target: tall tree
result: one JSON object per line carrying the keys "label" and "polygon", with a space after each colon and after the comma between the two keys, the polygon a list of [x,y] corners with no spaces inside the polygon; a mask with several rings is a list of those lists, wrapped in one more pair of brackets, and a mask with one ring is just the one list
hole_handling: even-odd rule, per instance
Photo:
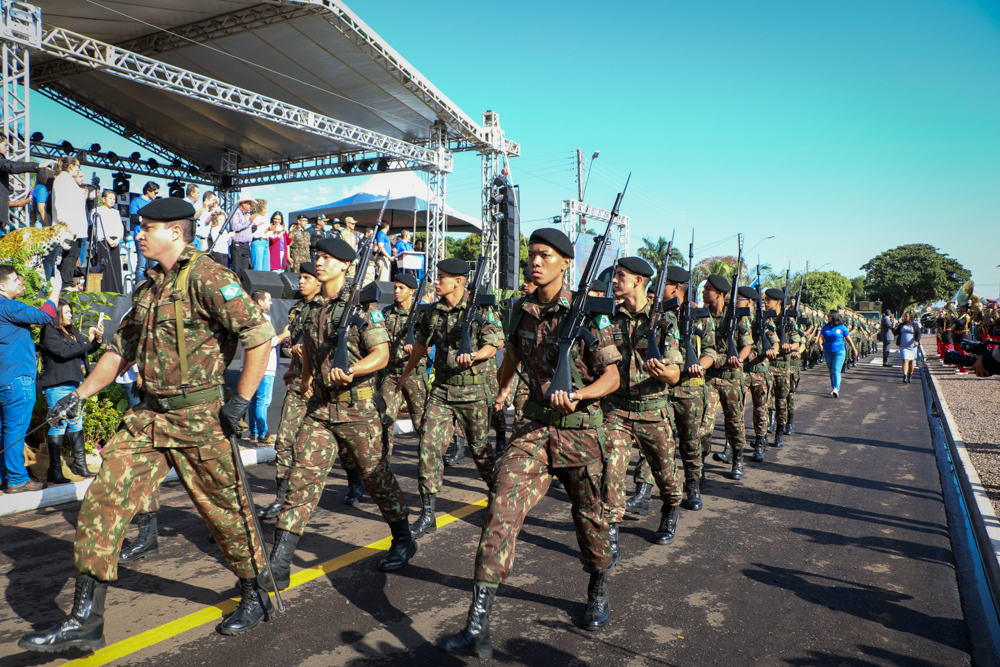
{"label": "tall tree", "polygon": [[[835,271],[809,272],[807,281],[802,291],[802,300],[807,305],[825,311],[844,305],[850,300],[851,281],[840,273]],[[799,282],[804,278],[804,274],[800,274],[793,280],[789,296],[797,296]]]}
{"label": "tall tree", "polygon": [[962,284],[968,280],[971,274],[957,261],[928,244],[908,244],[886,251],[875,257],[860,268],[866,272],[865,285],[867,297],[882,301],[884,307],[896,312],[901,312],[914,304],[950,299]]}
{"label": "tall tree", "polygon": [[851,290],[852,294],[852,300],[866,300],[867,294],[865,283],[865,275],[860,275],[850,279],[852,286]]}
{"label": "tall tree", "polygon": [[[663,266],[669,241],[663,237],[660,237],[654,242],[647,237],[642,239],[643,246],[637,250],[637,255],[651,264],[656,272]],[[676,244],[671,250],[669,265],[680,266],[686,266],[686,261],[685,257]]]}

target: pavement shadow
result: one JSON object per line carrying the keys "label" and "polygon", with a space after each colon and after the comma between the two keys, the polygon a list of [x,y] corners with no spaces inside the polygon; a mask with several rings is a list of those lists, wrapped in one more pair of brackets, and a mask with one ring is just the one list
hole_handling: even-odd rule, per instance
{"label": "pavement shadow", "polygon": [[922,562],[946,564],[950,566],[954,566],[954,560],[949,549],[908,541],[876,536],[851,537],[843,534],[796,527],[791,527],[788,531],[807,537],[811,543],[827,546],[852,546],[890,556],[903,556],[908,559]]}
{"label": "pavement shadow", "polygon": [[813,480],[852,486],[860,488],[879,490],[924,500],[931,500],[942,503],[944,502],[943,494],[939,491],[935,492],[929,489],[898,484],[880,479],[869,479],[826,472],[807,467],[783,464],[780,472]]}
{"label": "pavement shadow", "polygon": [[851,445],[862,445],[892,449],[923,454],[932,453],[933,451],[932,446],[916,447],[903,445],[897,442],[886,440],[853,437],[851,436],[834,436],[828,433],[811,433],[797,430],[795,435],[816,437],[835,442]]}
{"label": "pavement shadow", "polygon": [[[894,631],[912,635],[948,646],[964,652],[968,649],[965,640],[966,626],[963,619],[932,616],[908,607],[904,603],[914,598],[910,595],[873,586],[803,571],[756,563],[753,569],[743,569],[744,576],[756,582],[790,591],[804,601],[875,623]],[[805,664],[827,664],[823,663],[800,663]]]}
{"label": "pavement shadow", "polygon": [[887,663],[899,667],[938,667],[939,664],[911,656],[903,655],[872,646],[860,646],[858,650],[863,653],[879,660],[877,662],[863,659],[856,655],[841,655],[816,651],[809,651],[809,657],[785,659],[784,662],[795,667],[842,667],[847,664],[856,667],[884,667]]}

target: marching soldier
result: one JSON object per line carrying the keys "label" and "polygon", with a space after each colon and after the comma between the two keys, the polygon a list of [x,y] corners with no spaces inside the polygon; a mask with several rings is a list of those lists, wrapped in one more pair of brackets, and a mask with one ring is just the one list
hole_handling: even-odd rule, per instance
{"label": "marching soldier", "polygon": [[[751,327],[753,343],[752,349],[744,364],[744,372],[748,380],[748,387],[752,398],[753,410],[753,423],[755,435],[753,462],[763,462],[768,447],[766,437],[768,422],[768,409],[769,399],[772,389],[772,381],[770,361],[777,357],[779,340],[777,336],[769,326],[765,325],[765,334],[772,347],[764,353],[758,327],[755,322]],[[758,299],[758,291],[748,286],[740,286],[738,290],[737,307],[752,307]]]}
{"label": "marching soldier", "polygon": [[471,267],[469,263],[457,258],[449,258],[438,263],[438,276],[435,282],[438,301],[424,313],[415,336],[415,345],[395,391],[399,393],[413,370],[423,360],[431,346],[435,347],[434,365],[435,375],[433,386],[428,397],[419,449],[419,472],[418,479],[422,513],[411,528],[415,538],[436,531],[435,504],[437,494],[442,484],[444,451],[452,440],[457,426],[465,436],[482,479],[492,489],[496,455],[487,442],[490,411],[487,373],[495,372],[495,364],[492,360],[502,343],[502,332],[495,313],[477,314],[470,331],[474,350],[472,355],[458,355],[462,334],[462,321],[468,308],[479,308],[469,302],[470,293],[465,287]]}
{"label": "marching soldier", "polygon": [[574,345],[572,393],[556,392],[549,402],[545,396],[554,376],[560,325],[571,307],[573,295],[562,280],[575,254],[567,235],[547,227],[534,231],[529,240],[529,261],[537,290],[515,306],[495,407],[501,407],[508,396],[515,371],[529,385],[530,397],[524,408],[524,421],[516,426],[511,441],[499,459],[496,478],[484,522],[475,563],[473,599],[464,630],[441,639],[438,646],[446,653],[487,658],[492,656],[489,619],[496,590],[511,572],[516,539],[527,513],[546,494],[553,472],[562,480],[569,493],[577,538],[585,562],[591,572],[584,629],[599,630],[609,623],[608,572],[611,560],[608,532],[601,498],[603,422],[599,401],[619,387],[618,354],[607,315],[586,325],[596,340],[586,347],[580,340]]}
{"label": "marching soldier", "polygon": [[[257,512],[260,519],[273,519],[278,515],[283,505],[288,488],[288,479],[294,455],[293,448],[306,411],[306,403],[301,394],[302,348],[301,340],[304,331],[314,325],[316,316],[325,302],[315,263],[306,261],[299,264],[299,291],[303,299],[291,308],[289,315],[290,339],[292,343],[290,366],[284,377],[286,388],[280,423],[275,444],[275,474],[277,491],[275,501]],[[351,472],[357,473],[352,469],[348,474],[350,480]]]}
{"label": "marching soldier", "polygon": [[[703,458],[711,451],[711,440],[719,404],[723,408],[726,443],[723,453],[715,455],[715,459],[732,465],[731,475],[734,480],[743,479],[744,473],[743,451],[746,445],[744,414],[744,379],[742,367],[752,348],[752,336],[740,319],[735,318],[735,329],[732,333],[736,346],[737,356],[728,357],[727,340],[729,333],[725,328],[729,320],[729,314],[726,310],[726,297],[732,288],[730,282],[722,276],[714,274],[708,276],[703,292],[703,299],[709,308],[715,331],[714,349],[718,363],[714,361],[706,370],[706,383],[708,393],[701,437]],[[735,308],[737,304],[729,304],[728,308]]]}
{"label": "marching soldier", "polygon": [[[773,447],[778,448],[783,446],[783,439],[787,416],[787,405],[792,380],[790,368],[798,365],[797,360],[793,359],[792,353],[797,351],[801,339],[795,324],[790,320],[786,326],[785,332],[787,343],[778,346],[779,353],[774,360],[770,362],[772,370],[775,422]],[[776,288],[770,288],[765,291],[765,307],[769,310],[774,310],[780,319],[782,312],[782,305],[784,298],[784,292]]]}
{"label": "marching soldier", "polygon": [[[355,252],[344,240],[325,238],[317,242],[317,271],[326,299],[311,328],[303,332],[302,396],[306,401],[306,413],[297,436],[284,504],[277,518],[271,558],[275,583],[282,590],[290,584],[290,567],[295,548],[322,493],[328,473],[339,450],[342,460],[349,457],[392,532],[392,539],[388,555],[378,564],[381,572],[393,572],[403,568],[417,550],[407,522],[408,511],[403,494],[391,470],[381,439],[381,427],[375,402],[375,380],[377,372],[387,365],[389,357],[389,340],[380,311],[360,313],[362,323],[350,326],[348,336],[349,368],[347,372],[333,366],[333,354],[337,345],[336,328],[347,302],[346,271],[356,257]],[[269,585],[268,573],[260,573],[260,585]]]}
{"label": "marching soldier", "polygon": [[[653,305],[647,298],[646,287],[653,274],[652,266],[638,256],[619,259],[612,280],[615,300],[619,301],[612,323],[614,342],[621,356],[619,364],[620,383],[618,389],[605,398],[607,445],[607,462],[604,482],[613,566],[619,558],[618,529],[625,512],[624,480],[634,440],[651,469],[662,499],[661,521],[654,538],[655,544],[666,545],[674,542],[679,516],[679,506],[683,498],[683,478],[675,463],[675,443],[672,431],[668,387],[680,380],[680,364],[684,363],[679,349],[668,345],[661,360],[645,361],[648,347],[647,333]],[[676,332],[657,326],[659,336],[673,337]]]}
{"label": "marching soldier", "polygon": [[[274,329],[241,288],[234,274],[191,245],[194,239],[194,207],[181,198],[163,198],[144,207],[138,241],[145,256],[155,265],[148,271],[149,279],[133,293],[133,306],[97,366],[78,389],[58,402],[51,412],[73,418],[81,410],[83,401],[107,385],[133,364],[137,362],[146,400],[126,413],[122,428],[102,450],[103,465],[87,492],[78,520],[73,559],[78,572],[73,609],[66,619],[48,630],[27,633],[18,643],[22,649],[57,653],[73,648],[93,650],[104,646],[104,610],[108,583],[117,580],[118,554],[129,521],[172,468],[178,469],[180,479],[208,525],[229,566],[240,579],[241,603],[218,627],[222,635],[242,634],[271,618],[273,610],[268,594],[257,586],[255,578],[260,569],[256,556],[263,552],[250,525],[252,508],[239,490],[236,465],[229,441],[264,373]],[[225,371],[235,354],[237,342],[242,342],[246,355],[236,394],[224,402]]]}
{"label": "marching soldier", "polygon": [[304,214],[300,214],[290,232],[289,251],[291,262],[291,270],[297,272],[301,272],[301,263],[311,261],[310,250],[311,237],[307,228],[308,218]]}
{"label": "marching soldier", "polygon": [[[399,399],[405,400],[416,433],[420,438],[423,432],[423,420],[427,399],[427,376],[426,361],[423,357],[418,361],[415,374],[409,375],[404,383],[400,384],[400,378],[412,351],[412,347],[405,344],[407,336],[405,325],[412,309],[419,306],[414,301],[415,290],[419,287],[414,275],[399,273],[394,280],[394,303],[382,310],[386,329],[390,337],[390,359],[382,383],[381,394],[386,406],[387,418],[384,424],[387,436],[387,454],[391,456],[393,443],[393,427],[398,413]],[[397,393],[397,385],[401,389]]]}
{"label": "marching soldier", "polygon": [[[796,317],[789,317],[789,323],[796,332],[799,338],[799,346],[791,354],[790,358],[794,363],[788,366],[789,390],[786,406],[787,414],[783,435],[789,435],[794,434],[793,423],[795,408],[795,394],[801,377],[802,357],[807,339]],[[797,304],[797,299],[793,298],[789,300],[793,311],[798,311]]]}

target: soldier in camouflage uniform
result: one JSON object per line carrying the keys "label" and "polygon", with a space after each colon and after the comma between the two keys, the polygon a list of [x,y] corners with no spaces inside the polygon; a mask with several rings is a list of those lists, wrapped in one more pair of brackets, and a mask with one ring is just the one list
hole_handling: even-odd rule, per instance
{"label": "soldier in camouflage uniform", "polygon": [[[752,349],[744,364],[744,371],[753,406],[753,423],[755,434],[753,461],[763,462],[768,447],[766,439],[770,395],[772,391],[772,381],[770,361],[777,357],[779,340],[772,327],[765,323],[765,336],[771,347],[765,354],[760,338],[760,329],[755,319],[748,321],[753,341]],[[757,290],[747,286],[740,286],[738,290],[737,308],[754,307],[759,297]]]}
{"label": "soldier in camouflage uniform", "polygon": [[325,301],[321,293],[322,284],[319,280],[315,264],[311,262],[300,262],[299,291],[303,299],[292,307],[289,313],[289,340],[292,344],[290,366],[283,379],[286,386],[286,390],[279,427],[275,444],[275,474],[277,490],[275,501],[257,512],[260,519],[272,519],[278,516],[288,489],[288,479],[294,456],[294,447],[306,410],[306,403],[301,394],[302,347],[301,343],[303,332],[313,324]]}
{"label": "soldier in camouflage uniform", "polygon": [[793,363],[788,366],[789,390],[786,405],[787,418],[783,432],[784,436],[794,434],[793,423],[795,408],[795,395],[800,379],[801,373],[802,355],[807,338],[798,319],[799,314],[796,305],[797,301],[794,297],[789,300],[790,308],[797,314],[789,317],[789,323],[798,335],[799,343],[798,347],[791,353],[790,357]]}
{"label": "soldier in camouflage uniform", "polygon": [[412,528],[415,538],[436,531],[435,503],[443,478],[443,455],[457,428],[465,435],[481,477],[492,489],[496,455],[487,442],[491,398],[488,386],[488,374],[495,373],[494,355],[502,343],[502,332],[498,318],[494,312],[479,312],[473,321],[470,332],[474,354],[458,356],[462,335],[462,322],[469,307],[480,308],[468,302],[470,295],[465,286],[471,268],[468,262],[454,257],[438,262],[438,276],[435,283],[438,301],[425,312],[415,334],[415,343],[408,363],[402,374],[403,383],[426,355],[431,346],[435,347],[434,365],[435,377],[424,414],[424,426],[419,448],[419,471],[418,480],[422,511]]}
{"label": "soldier in camouflage uniform", "polygon": [[297,272],[301,271],[301,263],[310,261],[311,257],[310,252],[310,246],[311,238],[307,228],[308,218],[304,215],[300,214],[297,219],[289,234],[290,238],[289,243],[289,253],[291,261],[291,270]]}
{"label": "soldier in camouflage uniform", "polygon": [[393,443],[393,426],[397,417],[401,400],[405,400],[409,414],[418,437],[423,434],[423,418],[428,396],[426,360],[422,358],[415,367],[416,372],[408,376],[397,394],[400,378],[413,348],[406,344],[407,333],[406,324],[412,308],[417,307],[413,300],[418,284],[413,275],[400,273],[395,276],[394,303],[382,310],[386,329],[390,337],[390,359],[382,381],[381,394],[386,406],[387,417],[385,426],[387,454],[391,456]]}
{"label": "soldier in camouflage uniform", "polygon": [[[392,540],[388,555],[378,564],[381,572],[401,570],[416,551],[417,546],[409,531],[405,498],[391,470],[381,439],[381,425],[375,401],[375,374],[387,365],[389,358],[389,340],[380,311],[358,313],[361,323],[349,325],[347,345],[350,365],[347,372],[333,366],[333,357],[338,343],[336,330],[351,293],[346,284],[346,271],[357,255],[343,240],[327,238],[317,242],[317,273],[327,299],[311,328],[303,332],[302,395],[306,402],[306,413],[297,437],[285,502],[277,519],[271,558],[275,583],[281,589],[290,584],[290,567],[295,548],[321,496],[328,473],[339,450],[349,452],[368,491],[391,530]],[[259,576],[260,585],[270,585],[266,572]]]}
{"label": "soldier in camouflage uniform", "polygon": [[[801,338],[794,322],[789,318],[785,331],[786,343],[779,346],[779,352],[776,358],[771,362],[775,411],[775,437],[773,446],[777,448],[784,446],[783,439],[787,415],[787,403],[792,381],[791,368],[798,365],[798,361],[791,356],[798,350]],[[775,288],[765,290],[765,307],[776,312],[778,318],[780,318],[784,294],[782,290]]]}
{"label": "soldier in camouflage uniform", "polygon": [[608,531],[601,498],[604,433],[600,400],[619,387],[618,354],[607,315],[585,324],[596,340],[586,347],[578,338],[572,349],[573,392],[555,392],[550,401],[545,398],[555,372],[560,324],[570,309],[573,295],[563,284],[563,274],[569,267],[574,254],[570,240],[559,230],[544,228],[534,231],[529,240],[529,261],[538,290],[515,305],[495,406],[500,407],[508,396],[515,371],[529,385],[530,397],[524,408],[525,421],[516,426],[510,442],[498,461],[497,476],[484,522],[475,563],[473,600],[464,630],[440,640],[439,647],[447,653],[491,658],[489,616],[497,588],[510,574],[517,536],[528,513],[547,492],[553,472],[563,481],[572,503],[572,511],[578,542],[585,562],[591,572],[584,628],[597,631],[609,623],[608,571],[611,561]]}
{"label": "soldier in camouflage uniform", "polygon": [[[133,293],[133,306],[98,364],[81,386],[55,404],[51,413],[76,418],[84,400],[106,386],[131,365],[137,362],[145,401],[126,413],[121,429],[102,450],[103,465],[87,491],[78,519],[73,555],[78,575],[72,614],[49,630],[28,633],[18,642],[22,649],[60,653],[74,647],[91,651],[104,646],[104,609],[108,583],[117,580],[118,554],[128,523],[173,466],[232,569],[240,579],[242,601],[218,628],[224,635],[248,632],[273,614],[269,596],[255,585],[261,549],[250,526],[252,508],[238,488],[237,470],[229,439],[264,373],[274,331],[268,320],[241,289],[235,275],[194,247],[194,206],[180,198],[165,198],[146,205],[137,239],[146,257],[156,264],[148,271],[149,279]],[[234,396],[224,403],[225,370],[234,357],[238,341],[246,348],[246,361]]]}
{"label": "soldier in camouflage uniform", "polygon": [[[675,462],[675,442],[670,423],[668,386],[679,381],[682,357],[678,349],[668,346],[661,354],[663,358],[647,361],[649,320],[653,313],[653,303],[646,298],[646,286],[653,274],[653,269],[640,257],[619,258],[612,281],[615,300],[619,302],[612,323],[615,344],[621,356],[619,364],[620,382],[618,389],[606,397],[604,408],[608,438],[604,486],[613,562],[619,558],[618,529],[625,512],[625,476],[634,440],[650,466],[662,499],[661,521],[654,538],[655,544],[666,545],[674,541],[683,493],[683,477]],[[657,326],[657,340],[666,335],[663,327]]]}
{"label": "soldier in camouflage uniform", "polygon": [[731,475],[734,480],[743,479],[744,473],[743,451],[746,445],[744,414],[744,397],[745,389],[742,365],[751,352],[753,342],[751,333],[738,317],[734,319],[735,329],[732,333],[737,355],[729,357],[727,340],[729,333],[727,328],[733,304],[726,305],[726,297],[732,286],[726,278],[712,273],[708,278],[703,291],[703,299],[709,308],[716,334],[714,348],[716,358],[706,369],[706,383],[708,393],[701,437],[703,458],[711,451],[711,438],[714,430],[716,413],[720,403],[723,410],[726,444],[723,452],[715,455],[715,459],[732,465]]}

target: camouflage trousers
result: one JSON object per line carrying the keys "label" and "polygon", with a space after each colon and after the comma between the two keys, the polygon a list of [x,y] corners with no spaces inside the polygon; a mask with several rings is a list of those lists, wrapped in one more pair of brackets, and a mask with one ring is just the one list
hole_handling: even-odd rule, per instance
{"label": "camouflage trousers", "polygon": [[800,380],[801,372],[801,367],[797,364],[789,368],[789,393],[787,401],[787,415],[789,421],[793,417],[795,410],[795,394]]}
{"label": "camouflage trousers", "polygon": [[297,273],[299,273],[301,263],[310,261],[310,255],[307,253],[290,253],[291,266],[290,271]]}
{"label": "camouflage trousers", "polygon": [[104,582],[117,580],[118,556],[129,523],[140,508],[149,507],[148,502],[170,470],[174,468],[198,511],[204,519],[230,568],[240,579],[252,578],[262,570],[262,549],[252,528],[252,518],[246,495],[238,489],[236,465],[229,441],[216,439],[203,445],[175,448],[155,447],[149,430],[135,435],[122,428],[101,451],[103,464],[86,494],[78,517],[74,551],[75,568]]}
{"label": "camouflage trousers", "polygon": [[[491,492],[475,561],[474,582],[497,585],[505,581],[512,569],[517,537],[527,515],[548,490],[553,474],[564,484],[572,504],[572,513],[577,539],[584,561],[591,571],[605,570],[609,565],[611,557],[608,527],[601,498],[602,462],[600,458],[599,435],[595,429],[569,431],[533,422],[527,422],[515,427],[512,441],[498,460],[496,481]],[[558,450],[567,433],[573,433],[573,439],[585,446],[586,450],[567,460]],[[580,464],[564,467],[553,467],[565,463]]]}
{"label": "camouflage trousers", "polygon": [[703,421],[704,429],[701,434],[702,454],[706,456],[711,452],[711,443],[717,411],[720,403],[723,411],[726,440],[736,452],[742,451],[746,445],[744,414],[744,381],[741,372],[741,377],[733,378],[722,378],[714,377],[706,380],[707,391],[705,414]]}
{"label": "camouflage trousers", "polygon": [[771,390],[771,375],[769,367],[763,367],[767,370],[745,373],[749,380],[748,387],[751,396],[753,408],[753,422],[755,436],[765,437],[769,419],[768,406]]}
{"label": "camouflage trousers", "polygon": [[431,392],[424,415],[424,427],[419,447],[419,468],[418,481],[420,494],[437,494],[442,486],[444,468],[443,457],[455,434],[456,429],[465,437],[480,475],[490,489],[493,485],[496,456],[495,449],[488,444],[487,437],[491,409],[484,386],[479,400],[458,403],[446,401],[446,388]]}
{"label": "camouflage trousers", "polygon": [[306,413],[306,402],[298,391],[289,389],[285,395],[280,422],[275,443],[275,479],[287,479],[289,475],[292,465],[294,446]]}
{"label": "camouflage trousers", "polygon": [[636,466],[637,473],[641,465],[645,464],[647,473],[655,482],[665,505],[671,506],[678,505],[683,497],[683,475],[676,465],[675,452],[676,446],[670,426],[668,408],[663,408],[661,421],[632,420],[628,418],[628,412],[611,409],[605,412],[606,417],[605,428],[607,436],[607,462],[604,469],[603,494],[607,523],[621,523],[624,517],[626,500],[625,479],[633,442],[638,443],[641,463]]}
{"label": "camouflage trousers", "polygon": [[671,398],[678,446],[683,464],[685,482],[700,479],[703,467],[701,437],[704,426],[708,389],[707,385],[691,386],[678,386],[671,388]]}
{"label": "camouflage trousers", "polygon": [[424,369],[418,367],[407,378],[403,384],[398,395],[394,392],[399,381],[399,376],[386,376],[382,382],[381,394],[385,403],[388,422],[385,426],[385,435],[387,454],[391,456],[393,445],[393,426],[396,422],[400,407],[400,403],[404,401],[418,437],[422,436],[424,416],[428,396],[427,385],[427,375]]}
{"label": "camouflage trousers", "polygon": [[772,367],[773,393],[775,416],[775,432],[782,430],[787,422],[787,417],[788,399],[791,389],[791,381],[789,368],[775,366]]}
{"label": "camouflage trousers", "polygon": [[[311,401],[296,441],[295,452],[289,476],[289,488],[284,500],[284,504],[276,522],[276,528],[299,535],[303,534],[309,518],[319,501],[329,472],[338,453],[346,454],[355,465],[371,497],[377,505],[384,519],[390,523],[407,519],[408,510],[403,493],[389,466],[381,441],[381,426],[377,419],[347,422],[332,422],[324,419],[325,405],[317,410],[315,404]],[[342,465],[347,469],[346,461],[342,458]]]}

